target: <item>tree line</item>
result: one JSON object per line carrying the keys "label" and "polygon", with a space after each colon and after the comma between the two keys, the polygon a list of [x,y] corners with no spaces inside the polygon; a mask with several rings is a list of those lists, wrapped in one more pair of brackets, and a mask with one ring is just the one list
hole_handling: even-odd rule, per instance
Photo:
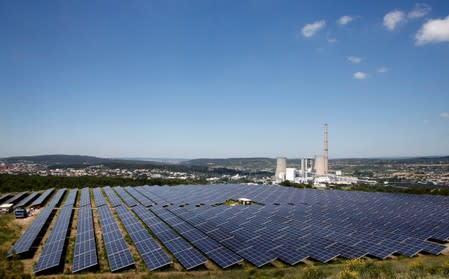
{"label": "tree line", "polygon": [[118,186],[116,185],[125,186],[156,185],[170,185],[168,186],[186,184],[206,184],[207,182],[204,178],[196,179],[174,179],[152,178],[148,179],[142,178],[134,179],[130,178],[112,177],[88,176],[73,177],[63,176],[49,176],[27,175],[18,175],[0,174],[0,193],[42,190],[50,188],[75,188],[105,186]]}

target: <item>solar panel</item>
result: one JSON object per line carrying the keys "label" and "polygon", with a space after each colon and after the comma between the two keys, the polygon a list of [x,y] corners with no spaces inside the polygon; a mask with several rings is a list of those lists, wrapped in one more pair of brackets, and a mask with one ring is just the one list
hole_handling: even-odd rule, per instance
{"label": "solar panel", "polygon": [[27,197],[21,201],[15,206],[17,207],[25,207],[26,205],[30,203],[39,196],[39,192],[34,192]]}
{"label": "solar panel", "polygon": [[[299,189],[269,185],[214,185],[202,186],[184,185],[175,187],[146,185],[137,187],[114,187],[94,188],[93,193],[98,212],[110,210],[102,192],[106,195],[132,239],[141,257],[150,270],[165,266],[170,260],[156,241],[145,241],[149,235],[136,218],[133,211],[151,231],[187,270],[203,264],[208,258],[224,269],[244,259],[256,266],[262,266],[276,259],[292,265],[308,259],[326,263],[337,257],[352,259],[368,256],[384,259],[396,254],[412,257],[420,253],[440,255],[446,247],[434,241],[443,242],[449,240],[449,197],[417,195],[339,191],[320,191],[309,189]],[[113,217],[101,221],[104,242],[111,242],[112,254],[127,248],[126,243],[115,239],[123,238]],[[236,200],[241,197],[246,197],[257,202],[249,206],[228,206],[223,203],[227,200]],[[74,249],[81,251],[95,245],[95,239],[88,241],[89,237],[84,234],[79,238],[85,243]],[[89,207],[90,198],[83,198],[83,193],[90,190],[86,188],[81,190],[80,207]],[[121,260],[111,256],[110,265],[121,266]],[[86,221],[79,220],[78,231],[85,227]],[[44,208],[40,215],[46,214]]]}
{"label": "solar panel", "polygon": [[76,199],[78,191],[78,189],[71,189],[69,192],[68,196],[65,201],[64,204],[64,206],[73,205],[75,204]]}
{"label": "solar panel", "polygon": [[191,249],[181,251],[174,254],[177,259],[186,270],[189,270],[197,267],[206,263],[207,259],[199,253],[196,249],[192,248],[189,248]]}
{"label": "solar panel", "polygon": [[123,206],[116,206],[115,209],[119,217],[124,225],[135,245],[141,257],[149,269],[150,270],[154,270],[171,264],[172,261],[165,252],[162,251],[161,248],[148,232],[145,228],[129,210]]}
{"label": "solar panel", "polygon": [[73,204],[70,204],[72,200],[68,200],[69,204],[64,204],[64,207],[60,211],[58,217],[49,237],[46,242],[43,249],[38,261],[34,269],[34,273],[39,273],[51,269],[58,267],[61,265],[62,258],[66,240],[73,210]]}
{"label": "solar panel", "polygon": [[16,242],[11,248],[8,252],[8,258],[16,254],[18,255],[23,254],[23,255],[27,254],[29,255],[33,247],[33,244],[37,244],[39,240],[38,236],[42,233],[44,228],[46,224],[50,219],[50,218],[55,206],[59,203],[64,194],[66,190],[64,189],[60,189],[45,208],[41,210],[39,214],[30,226],[20,238]]}
{"label": "solar panel", "polygon": [[4,200],[8,199],[11,195],[12,194],[6,193],[4,195],[3,193],[0,197],[0,203],[3,203]]}
{"label": "solar panel", "polygon": [[117,186],[113,188],[122,199],[123,199],[127,206],[132,207],[136,205],[137,205],[137,203],[134,198],[130,196],[127,192],[120,187],[118,186]]}
{"label": "solar panel", "polygon": [[244,260],[239,256],[228,249],[227,249],[223,247],[217,249],[208,251],[204,253],[209,257],[221,267],[223,268],[227,268],[232,266]]}
{"label": "solar panel", "polygon": [[27,192],[21,192],[10,198],[5,202],[3,203],[10,204],[14,204],[28,194]]}
{"label": "solar panel", "polygon": [[117,206],[122,205],[122,202],[119,197],[118,197],[110,186],[105,186],[107,187],[103,187],[103,189],[107,196],[113,208]]}
{"label": "solar panel", "polygon": [[147,197],[143,195],[134,188],[129,186],[125,188],[127,192],[131,194],[131,196],[138,200],[140,204],[144,205],[145,207],[149,207],[156,204],[151,200],[147,198]]}
{"label": "solar panel", "polygon": [[96,206],[99,207],[103,206],[107,204],[105,199],[101,191],[101,188],[97,188],[99,187],[93,189],[94,199]]}
{"label": "solar panel", "polygon": [[91,206],[90,195],[90,191],[88,187],[84,187],[86,188],[82,188],[81,191],[80,207],[89,206]]}
{"label": "solar panel", "polygon": [[119,228],[114,218],[110,209],[107,205],[96,208],[99,214],[100,224],[102,230],[103,240],[105,247],[111,272],[113,272],[129,267],[134,266],[135,262],[123,237],[120,232]]}
{"label": "solar panel", "polygon": [[90,197],[89,188],[83,188],[81,191],[81,197],[80,206],[78,217],[77,232],[74,251],[73,260],[72,271],[73,273],[88,269],[94,266],[98,265],[94,226],[91,206],[90,201]]}
{"label": "solar panel", "polygon": [[[159,218],[172,226],[173,230],[181,235],[188,240],[192,242],[195,247],[205,254],[222,268],[227,268],[244,260],[242,258],[233,252],[226,248],[216,241],[189,224],[169,210],[161,207],[156,207],[152,208],[153,212],[158,215]],[[176,235],[172,236],[167,232],[159,233],[159,239],[166,242],[163,243],[173,254],[188,249],[189,247],[183,239],[177,237]],[[222,240],[229,236],[225,231]],[[226,260],[223,259],[225,256]]]}
{"label": "solar panel", "polygon": [[[152,231],[156,236],[170,251],[186,270],[192,269],[206,263],[207,259],[202,255],[187,242],[183,239],[178,236],[172,229],[163,223],[159,223],[158,226],[154,226],[156,221],[159,219],[156,216],[141,205],[138,205],[131,208],[139,217]],[[165,229],[163,230],[154,229],[160,227]],[[179,247],[184,247],[184,250],[179,250]],[[175,241],[178,243],[175,244],[171,241]]]}
{"label": "solar panel", "polygon": [[54,188],[50,188],[43,192],[42,195],[32,203],[30,207],[34,207],[43,205],[45,202],[47,200],[54,190]]}

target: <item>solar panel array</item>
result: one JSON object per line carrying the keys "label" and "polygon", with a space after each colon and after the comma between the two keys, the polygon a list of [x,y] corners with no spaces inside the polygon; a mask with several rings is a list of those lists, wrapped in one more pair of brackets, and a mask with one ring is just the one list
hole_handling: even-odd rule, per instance
{"label": "solar panel array", "polygon": [[52,193],[54,190],[54,188],[49,188],[51,189],[48,189],[37,199],[32,203],[30,207],[34,207],[43,205],[43,204]]}
{"label": "solar panel array", "polygon": [[15,195],[6,201],[4,202],[7,204],[14,204],[19,200],[23,198],[23,197],[29,193],[26,192],[23,192],[19,193]]}
{"label": "solar panel array", "polygon": [[78,190],[76,189],[71,189],[68,196],[65,201],[63,206],[59,213],[58,217],[49,237],[46,242],[38,261],[34,269],[34,273],[38,273],[58,267],[61,265],[62,258],[68,234],[68,231],[72,216],[73,212],[73,208],[76,198]]}
{"label": "solar panel array", "polygon": [[102,193],[101,188],[97,188],[99,187],[93,189],[93,190],[95,205],[96,203],[97,208],[102,206],[107,205],[106,201]]}
{"label": "solar panel array", "polygon": [[132,207],[137,205],[138,204],[135,199],[128,194],[122,187],[117,186],[113,188],[120,196],[126,204],[127,206]]}
{"label": "solar panel array", "polygon": [[139,201],[139,203],[145,206],[145,207],[149,207],[155,205],[155,202],[154,202],[148,198],[138,191],[137,192],[136,188],[130,187],[129,186],[125,188],[128,193],[132,196]]}
{"label": "solar panel array", "polygon": [[114,192],[112,188],[109,186],[105,186],[107,187],[103,187],[103,189],[107,196],[113,208],[114,207],[122,205],[122,202]]}
{"label": "solar panel array", "polygon": [[60,201],[64,194],[67,189],[60,189],[55,195],[46,207],[42,209],[40,213],[33,222],[30,226],[21,237],[16,242],[11,248],[8,252],[8,257],[10,257],[14,254],[25,254],[30,252],[34,243],[37,242],[37,238],[42,232],[46,224],[50,219],[51,214],[56,206]]}
{"label": "solar panel array", "polygon": [[160,220],[157,216],[144,207],[139,205],[132,208],[132,209],[139,217],[150,229],[153,233],[165,246],[175,257],[181,264],[186,270],[189,270],[202,265],[206,263],[207,259],[187,242],[183,239],[167,225]]}
{"label": "solar panel array", "polygon": [[78,216],[77,231],[73,259],[72,271],[73,273],[81,271],[92,267],[98,265],[97,253],[94,228],[92,211],[90,199],[90,195],[89,188],[83,188],[81,191],[80,207]]}
{"label": "solar panel array", "polygon": [[[183,220],[163,207],[152,207],[150,210],[162,220],[173,228],[173,229],[216,263],[223,269],[230,267],[243,261],[242,257],[231,251],[193,226]],[[158,199],[153,194],[140,188],[140,195],[135,195],[138,201],[145,200],[152,197]],[[174,250],[180,249],[178,245],[169,243],[168,246],[172,245]],[[127,186],[128,191],[132,189]]]}
{"label": "solar panel array", "polygon": [[[111,272],[134,266],[134,260],[102,191],[107,195],[109,201],[131,238],[136,248],[150,271],[172,264],[171,259],[147,230],[147,227],[183,267],[188,270],[204,265],[208,258],[224,269],[240,263],[244,260],[260,268],[277,260],[293,265],[308,259],[326,263],[338,257],[352,259],[368,256],[384,259],[394,255],[415,256],[420,253],[439,255],[447,248],[438,242],[449,242],[449,197],[437,196],[359,192],[332,190],[323,191],[291,188],[272,185],[214,185],[202,186],[184,185],[175,187],[163,186],[115,187],[94,188],[93,193],[99,217],[104,242]],[[77,236],[72,271],[76,272],[97,265],[95,236],[88,188],[83,188],[81,194]],[[27,231],[13,248],[25,252],[29,250],[54,207],[60,200],[59,191],[30,227],[35,236]],[[49,257],[45,264],[36,264],[36,272],[55,266],[62,261],[57,256]],[[255,202],[250,206],[238,205],[230,206],[224,201],[235,200],[247,197]],[[62,209],[56,223],[57,226],[65,208],[73,206],[76,196],[70,192],[66,200],[67,205]],[[27,241],[32,244],[20,244]],[[47,254],[44,246],[43,255]]]}
{"label": "solar panel array", "polygon": [[[108,205],[105,202],[104,197],[100,198],[101,190],[97,188],[94,191],[94,198],[96,202],[98,201],[102,205],[97,205],[97,210],[99,214],[100,224],[102,231],[103,239],[108,259],[109,265],[111,272],[117,271],[134,265],[135,263],[130,251],[124,239]],[[108,188],[112,191],[110,187]]]}
{"label": "solar panel array", "polygon": [[0,203],[3,203],[3,201],[9,198],[11,194],[7,193],[3,194],[0,196]]}
{"label": "solar panel array", "polygon": [[[150,270],[154,270],[171,264],[172,261],[152,237],[145,228],[138,220],[121,202],[120,198],[109,188],[108,197],[120,204],[115,209],[121,221],[134,243],[142,259]],[[114,190],[123,195],[128,199],[128,203],[131,204],[137,205],[137,202],[119,187],[114,187]]]}
{"label": "solar panel array", "polygon": [[[337,191],[328,191],[306,190],[274,186],[221,185],[204,188],[191,186],[169,187],[136,187],[156,197],[163,204],[174,204],[168,209],[181,218],[249,261],[252,254],[256,254],[267,259],[273,257],[290,264],[295,264],[307,258],[327,262],[339,256],[346,258],[357,258],[368,255],[383,259],[395,254],[413,256],[421,252],[439,255],[444,250],[445,246],[428,241],[432,239],[447,241],[449,236],[449,201],[447,197]],[[241,197],[249,198],[260,203],[250,206],[240,206],[230,207],[223,205],[223,201],[231,199],[236,200]],[[247,249],[257,249],[257,253],[243,254]]]}
{"label": "solar panel array", "polygon": [[16,207],[23,207],[30,203],[31,202],[38,197],[39,193],[40,192],[34,192],[28,196],[17,204]]}
{"label": "solar panel array", "polygon": [[115,208],[115,209],[120,219],[124,225],[135,245],[139,254],[147,266],[149,270],[155,270],[163,267],[172,264],[172,261],[159,245],[152,237],[145,228],[128,209],[124,206],[119,206]]}

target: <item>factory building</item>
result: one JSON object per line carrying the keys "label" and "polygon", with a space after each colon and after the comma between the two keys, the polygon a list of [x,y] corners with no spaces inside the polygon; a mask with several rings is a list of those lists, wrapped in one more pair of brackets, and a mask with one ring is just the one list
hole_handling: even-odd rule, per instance
{"label": "factory building", "polygon": [[302,158],[300,168],[287,168],[287,159],[284,157],[277,158],[277,165],[275,175],[275,182],[279,183],[286,180],[298,183],[308,183],[312,182],[316,185],[323,185],[331,183],[340,184],[347,184],[356,183],[358,179],[351,177],[343,177],[341,171],[336,171],[335,175],[329,173],[328,164],[328,124],[326,123],[324,127],[323,155],[319,155],[314,158]]}
{"label": "factory building", "polygon": [[285,180],[291,181],[295,181],[296,176],[296,172],[297,172],[296,168],[286,168],[286,171]]}

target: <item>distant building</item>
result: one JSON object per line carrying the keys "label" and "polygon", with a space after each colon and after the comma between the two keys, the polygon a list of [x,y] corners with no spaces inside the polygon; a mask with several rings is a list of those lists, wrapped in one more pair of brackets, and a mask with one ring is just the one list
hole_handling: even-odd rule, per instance
{"label": "distant building", "polygon": [[285,180],[286,172],[286,160],[288,160],[284,157],[281,157],[277,158],[277,165],[275,175],[275,180],[278,181],[283,181]]}
{"label": "distant building", "polygon": [[9,203],[5,203],[5,204],[0,205],[0,213],[4,214],[8,214],[8,213],[12,212],[13,208],[13,204]]}
{"label": "distant building", "polygon": [[295,182],[296,174],[296,169],[294,168],[286,168],[286,172],[285,179],[286,180],[293,182]]}
{"label": "distant building", "polygon": [[324,176],[327,174],[325,168],[325,157],[323,156],[317,156],[315,157],[315,161],[314,168],[316,177],[317,176]]}

